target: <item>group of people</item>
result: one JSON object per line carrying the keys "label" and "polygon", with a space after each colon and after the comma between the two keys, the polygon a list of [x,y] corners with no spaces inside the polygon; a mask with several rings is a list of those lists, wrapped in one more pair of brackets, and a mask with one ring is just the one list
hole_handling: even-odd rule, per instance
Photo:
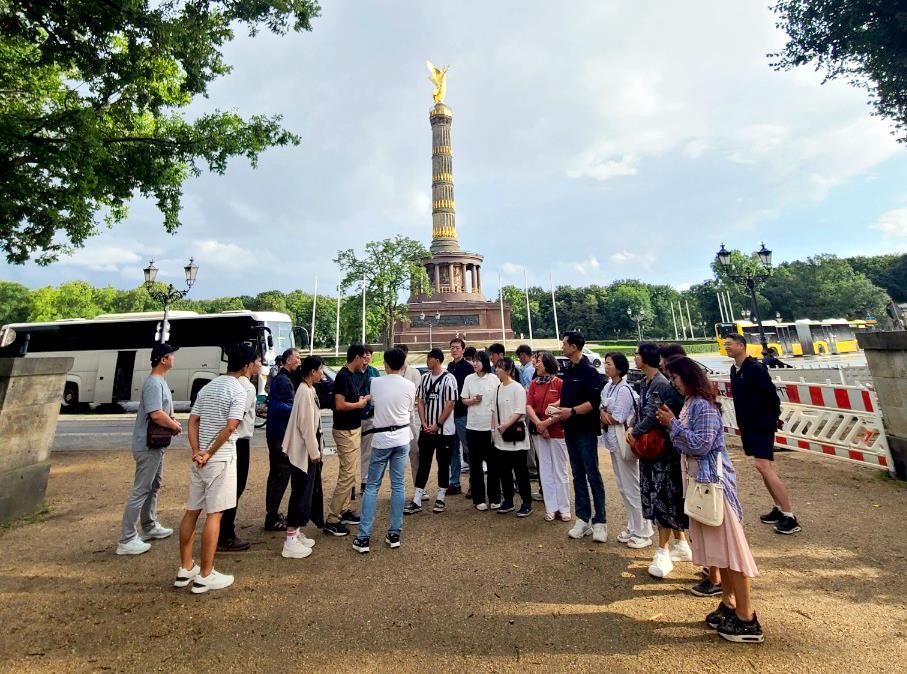
{"label": "group of people", "polygon": [[[392,550],[400,547],[404,516],[421,512],[429,497],[427,485],[433,461],[437,468],[432,513],[445,513],[448,497],[461,492],[460,474],[470,476],[466,496],[477,511],[528,517],[533,513],[533,497],[544,502],[546,522],[572,522],[568,537],[605,543],[608,539],[604,484],[599,464],[599,440],[607,449],[628,522],[615,539],[631,549],[656,548],[648,572],[654,577],[667,578],[678,561],[701,565],[708,576],[691,589],[698,596],[722,596],[718,606],[705,621],[728,641],[760,642],[765,638],[751,602],[750,581],[758,572],[744,534],[735,471],[725,447],[720,404],[704,369],[675,344],[639,343],[634,361],[643,376],[638,393],[628,381],[629,360],[618,352],[606,354],[604,378],[583,354],[584,335],[572,330],[563,336],[562,350],[569,363],[562,373],[554,354],[519,346],[515,363],[498,343],[478,352],[459,338],[450,341],[450,363],[440,349],[430,349],[425,374],[407,364],[408,349],[402,344],[384,352],[384,376],[370,365],[372,352],[362,344],[352,344],[333,384],[333,434],[339,461],[337,480],[325,514],[321,470],[324,448],[317,384],[323,377],[323,360],[287,349],[278,372],[269,381],[267,432],[270,468],[267,482],[265,529],[287,532],[281,554],[288,559],[309,557],[316,542],[302,531],[310,521],[328,535],[345,536],[357,525],[352,547],[360,553],[369,553],[379,487],[388,469],[391,476],[390,519],[384,541]],[[174,584],[198,593],[230,586],[234,577],[213,570],[214,550],[241,551],[250,547],[234,531],[235,508],[248,474],[248,443],[254,419],[255,391],[248,378],[261,365],[251,348],[240,345],[229,354],[228,372],[202,388],[189,416],[189,438],[192,454],[190,493],[180,530],[180,566]],[[735,362],[731,369],[733,398],[745,454],[752,456],[775,505],[761,520],[785,535],[801,530],[785,487],[773,468],[773,443],[781,408],[776,389],[763,364],[746,354],[746,341],[732,334],[724,344]],[[173,532],[157,522],[155,508],[164,452],[145,446],[146,425],[153,422],[180,433],[163,376],[172,365],[176,348],[162,343],[152,351],[152,372],[143,389],[133,442],[136,481],[125,511],[118,554],[139,554]],[[717,527],[686,516],[684,501],[687,484],[720,484],[726,513]],[[207,512],[198,564],[192,554],[197,519],[202,509]],[[409,462],[415,491],[406,499],[404,475]],[[360,473],[361,515],[351,508]],[[530,469],[537,472],[541,494],[531,492]],[[278,512],[288,485],[290,492],[286,516]]]}

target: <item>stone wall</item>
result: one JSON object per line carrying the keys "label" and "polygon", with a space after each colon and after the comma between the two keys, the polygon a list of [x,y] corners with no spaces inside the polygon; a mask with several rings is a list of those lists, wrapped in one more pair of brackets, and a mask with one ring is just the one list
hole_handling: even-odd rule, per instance
{"label": "stone wall", "polygon": [[897,476],[903,480],[907,480],[907,332],[903,331],[880,332],[858,333],[858,343],[865,353],[883,416],[888,442]]}
{"label": "stone wall", "polygon": [[50,467],[49,457],[56,428],[66,374],[73,365],[73,358],[0,358],[0,523],[38,511],[44,499]]}

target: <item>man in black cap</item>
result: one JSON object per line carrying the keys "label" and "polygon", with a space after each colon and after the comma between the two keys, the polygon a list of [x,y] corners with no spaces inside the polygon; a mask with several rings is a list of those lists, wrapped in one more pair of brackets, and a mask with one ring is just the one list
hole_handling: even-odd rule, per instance
{"label": "man in black cap", "polygon": [[[149,419],[177,434],[182,430],[180,423],[173,418],[173,405],[171,392],[163,376],[173,367],[175,360],[174,352],[179,348],[165,343],[156,343],[152,349],[150,361],[152,368],[143,385],[133,431],[132,451],[135,462],[135,472],[133,489],[126,503],[122,520],[122,534],[116,550],[117,555],[137,555],[148,551],[151,546],[147,541],[166,538],[173,534],[173,529],[161,525],[156,518],[157,494],[162,480],[164,448],[148,448],[147,431]],[[140,518],[142,533],[137,533],[136,522]]]}

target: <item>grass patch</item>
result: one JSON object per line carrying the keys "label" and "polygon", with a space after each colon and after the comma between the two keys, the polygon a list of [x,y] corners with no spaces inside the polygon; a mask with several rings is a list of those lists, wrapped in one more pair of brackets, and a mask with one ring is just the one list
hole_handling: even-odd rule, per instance
{"label": "grass patch", "polygon": [[47,501],[43,501],[40,510],[34,513],[22,516],[18,518],[5,523],[0,523],[0,534],[29,525],[43,522],[50,518],[52,510]]}

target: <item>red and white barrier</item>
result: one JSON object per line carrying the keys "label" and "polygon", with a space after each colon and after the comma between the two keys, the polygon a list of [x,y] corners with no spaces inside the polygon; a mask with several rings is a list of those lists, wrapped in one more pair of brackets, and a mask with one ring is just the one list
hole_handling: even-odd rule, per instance
{"label": "red and white barrier", "polygon": [[[775,434],[775,447],[810,452],[871,467],[888,469],[893,474],[894,470],[875,393],[861,387],[777,382],[778,392],[781,399],[781,418],[784,427]],[[740,435],[733,404],[730,380],[718,379],[714,381],[719,396],[725,399],[722,406],[726,434]]]}

